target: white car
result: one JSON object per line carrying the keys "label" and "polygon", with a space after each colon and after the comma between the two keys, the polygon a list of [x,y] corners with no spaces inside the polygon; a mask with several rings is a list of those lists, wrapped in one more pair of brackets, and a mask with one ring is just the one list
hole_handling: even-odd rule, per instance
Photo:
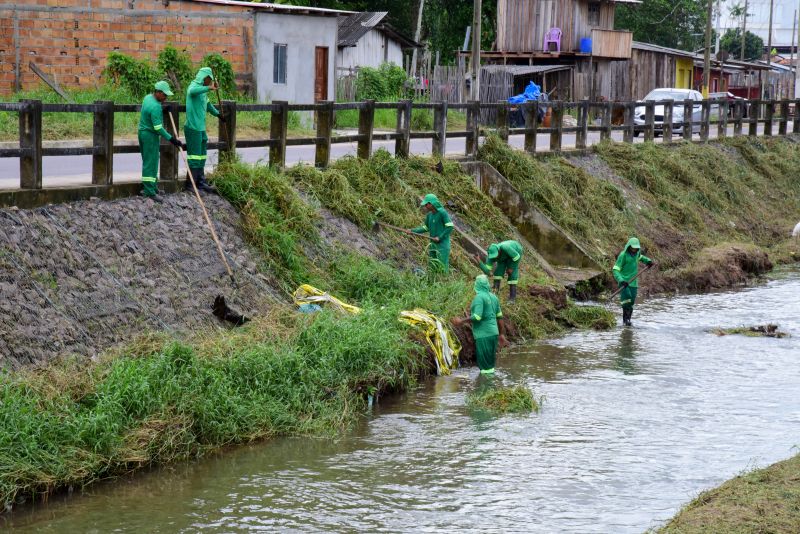
{"label": "white car", "polygon": [[[684,120],[684,100],[688,99],[698,102],[693,105],[692,120],[698,122],[702,120],[702,108],[700,103],[703,99],[701,92],[689,89],[667,88],[659,88],[652,91],[641,101],[637,103],[634,114],[635,136],[639,135],[646,122],[646,109],[643,103],[649,100],[660,102],[673,99],[673,125],[677,125]],[[654,112],[654,132],[663,133],[664,105],[656,104]],[[673,132],[679,136],[683,126],[673,126]],[[694,124],[691,132],[696,133],[700,131],[700,124]]]}

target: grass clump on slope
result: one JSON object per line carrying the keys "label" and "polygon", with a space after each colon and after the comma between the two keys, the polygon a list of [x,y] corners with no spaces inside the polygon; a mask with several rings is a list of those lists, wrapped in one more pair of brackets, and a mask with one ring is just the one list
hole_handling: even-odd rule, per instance
{"label": "grass clump on slope", "polygon": [[[54,366],[45,372],[32,371],[3,377],[0,397],[0,503],[12,504],[17,496],[38,495],[66,485],[86,483],[145,465],[195,456],[222,445],[274,435],[337,431],[350,425],[364,409],[364,390],[401,390],[413,383],[420,370],[420,348],[407,338],[407,327],[398,322],[394,310],[367,310],[356,316],[342,316],[326,311],[313,317],[295,316],[291,323],[275,329],[283,334],[265,338],[263,331],[270,326],[261,320],[238,330],[195,341],[192,346],[170,341],[139,346],[137,352],[122,351],[120,357],[105,360],[89,367]],[[49,377],[58,373],[60,387],[54,389]]]}

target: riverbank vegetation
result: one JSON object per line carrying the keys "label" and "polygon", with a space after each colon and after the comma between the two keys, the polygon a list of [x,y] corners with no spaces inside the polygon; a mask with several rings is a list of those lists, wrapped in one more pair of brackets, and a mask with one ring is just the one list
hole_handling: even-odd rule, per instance
{"label": "riverbank vegetation", "polygon": [[480,158],[496,167],[520,192],[526,200],[540,209],[575,238],[602,264],[611,263],[630,235],[638,235],[647,254],[659,262],[662,272],[644,275],[650,289],[660,291],[675,289],[702,290],[744,282],[750,275],[763,273],[773,266],[766,253],[771,253],[776,261],[791,260],[792,249],[785,245],[800,210],[800,185],[795,178],[800,152],[795,138],[731,138],[708,144],[678,142],[670,146],[650,143],[638,144],[601,143],[590,155],[580,156],[535,158],[509,147],[495,137],[490,137],[480,151]]}
{"label": "riverbank vegetation", "polygon": [[764,468],[742,474],[726,482],[719,487],[702,493],[684,508],[658,532],[662,534],[714,534],[718,533],[747,534],[758,532],[785,534],[800,532],[800,477],[800,455]]}
{"label": "riverbank vegetation", "polygon": [[[239,209],[241,230],[263,259],[260,268],[286,294],[302,283],[310,283],[364,309],[359,315],[343,315],[329,309],[313,314],[299,314],[289,300],[276,303],[270,312],[233,331],[222,328],[188,337],[167,333],[145,333],[137,340],[108,351],[91,362],[66,357],[45,367],[4,374],[0,387],[0,500],[6,506],[144,467],[198,456],[225,445],[285,434],[334,434],[350,427],[365,410],[367,398],[408,389],[435,367],[416,329],[397,320],[400,311],[421,306],[446,319],[463,314],[473,295],[472,284],[477,271],[454,238],[451,275],[431,278],[425,274],[425,242],[419,238],[371,229],[376,218],[406,227],[420,224],[419,196],[430,191],[438,194],[458,225],[484,244],[512,235],[511,225],[455,164],[445,162],[441,175],[434,160],[419,158],[397,160],[380,151],[369,161],[345,158],[324,171],[302,166],[283,172],[233,162],[221,165],[213,178],[221,193]],[[576,326],[610,325],[614,316],[601,308],[577,308],[531,260],[523,265],[519,298],[503,309],[517,339],[533,339]],[[468,345],[461,360],[465,365],[473,359]]]}

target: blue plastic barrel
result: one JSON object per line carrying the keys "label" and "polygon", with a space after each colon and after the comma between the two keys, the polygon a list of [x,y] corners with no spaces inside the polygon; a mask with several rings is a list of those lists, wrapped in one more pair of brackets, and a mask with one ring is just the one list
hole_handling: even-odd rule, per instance
{"label": "blue plastic barrel", "polygon": [[582,38],[580,42],[580,52],[583,54],[591,54],[592,50],[592,39],[590,38]]}

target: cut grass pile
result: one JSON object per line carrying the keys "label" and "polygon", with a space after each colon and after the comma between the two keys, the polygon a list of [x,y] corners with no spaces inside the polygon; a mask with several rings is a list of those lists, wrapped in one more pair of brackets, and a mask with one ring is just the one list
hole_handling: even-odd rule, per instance
{"label": "cut grass pile", "polygon": [[505,386],[485,387],[472,392],[467,397],[467,404],[471,409],[484,410],[496,414],[524,414],[539,411],[540,406],[529,389],[521,385],[515,386]]}
{"label": "cut grass pile", "polygon": [[711,144],[677,143],[669,147],[650,143],[638,144],[602,143],[595,148],[596,155],[623,181],[617,185],[600,176],[594,176],[563,157],[535,158],[510,148],[495,137],[490,137],[480,151],[480,157],[494,166],[509,179],[525,198],[570,233],[604,263],[612,260],[630,235],[638,235],[649,255],[657,258],[662,267],[669,269],[684,266],[702,249],[724,242],[749,243],[765,247],[776,245],[786,239],[800,210],[800,186],[795,177],[800,155],[795,140],[783,138],[761,139],[738,137]]}
{"label": "cut grass pile", "polygon": [[800,532],[800,476],[800,455],[784,461],[740,475],[717,488],[704,492],[684,508],[658,532],[662,534],[741,534],[760,533],[787,534]]}
{"label": "cut grass pile", "polygon": [[712,330],[711,332],[719,336],[734,335],[742,335],[748,337],[761,337],[784,338],[789,336],[789,334],[780,331],[778,325],[770,324],[765,325],[746,327],[724,328],[717,328]]}

